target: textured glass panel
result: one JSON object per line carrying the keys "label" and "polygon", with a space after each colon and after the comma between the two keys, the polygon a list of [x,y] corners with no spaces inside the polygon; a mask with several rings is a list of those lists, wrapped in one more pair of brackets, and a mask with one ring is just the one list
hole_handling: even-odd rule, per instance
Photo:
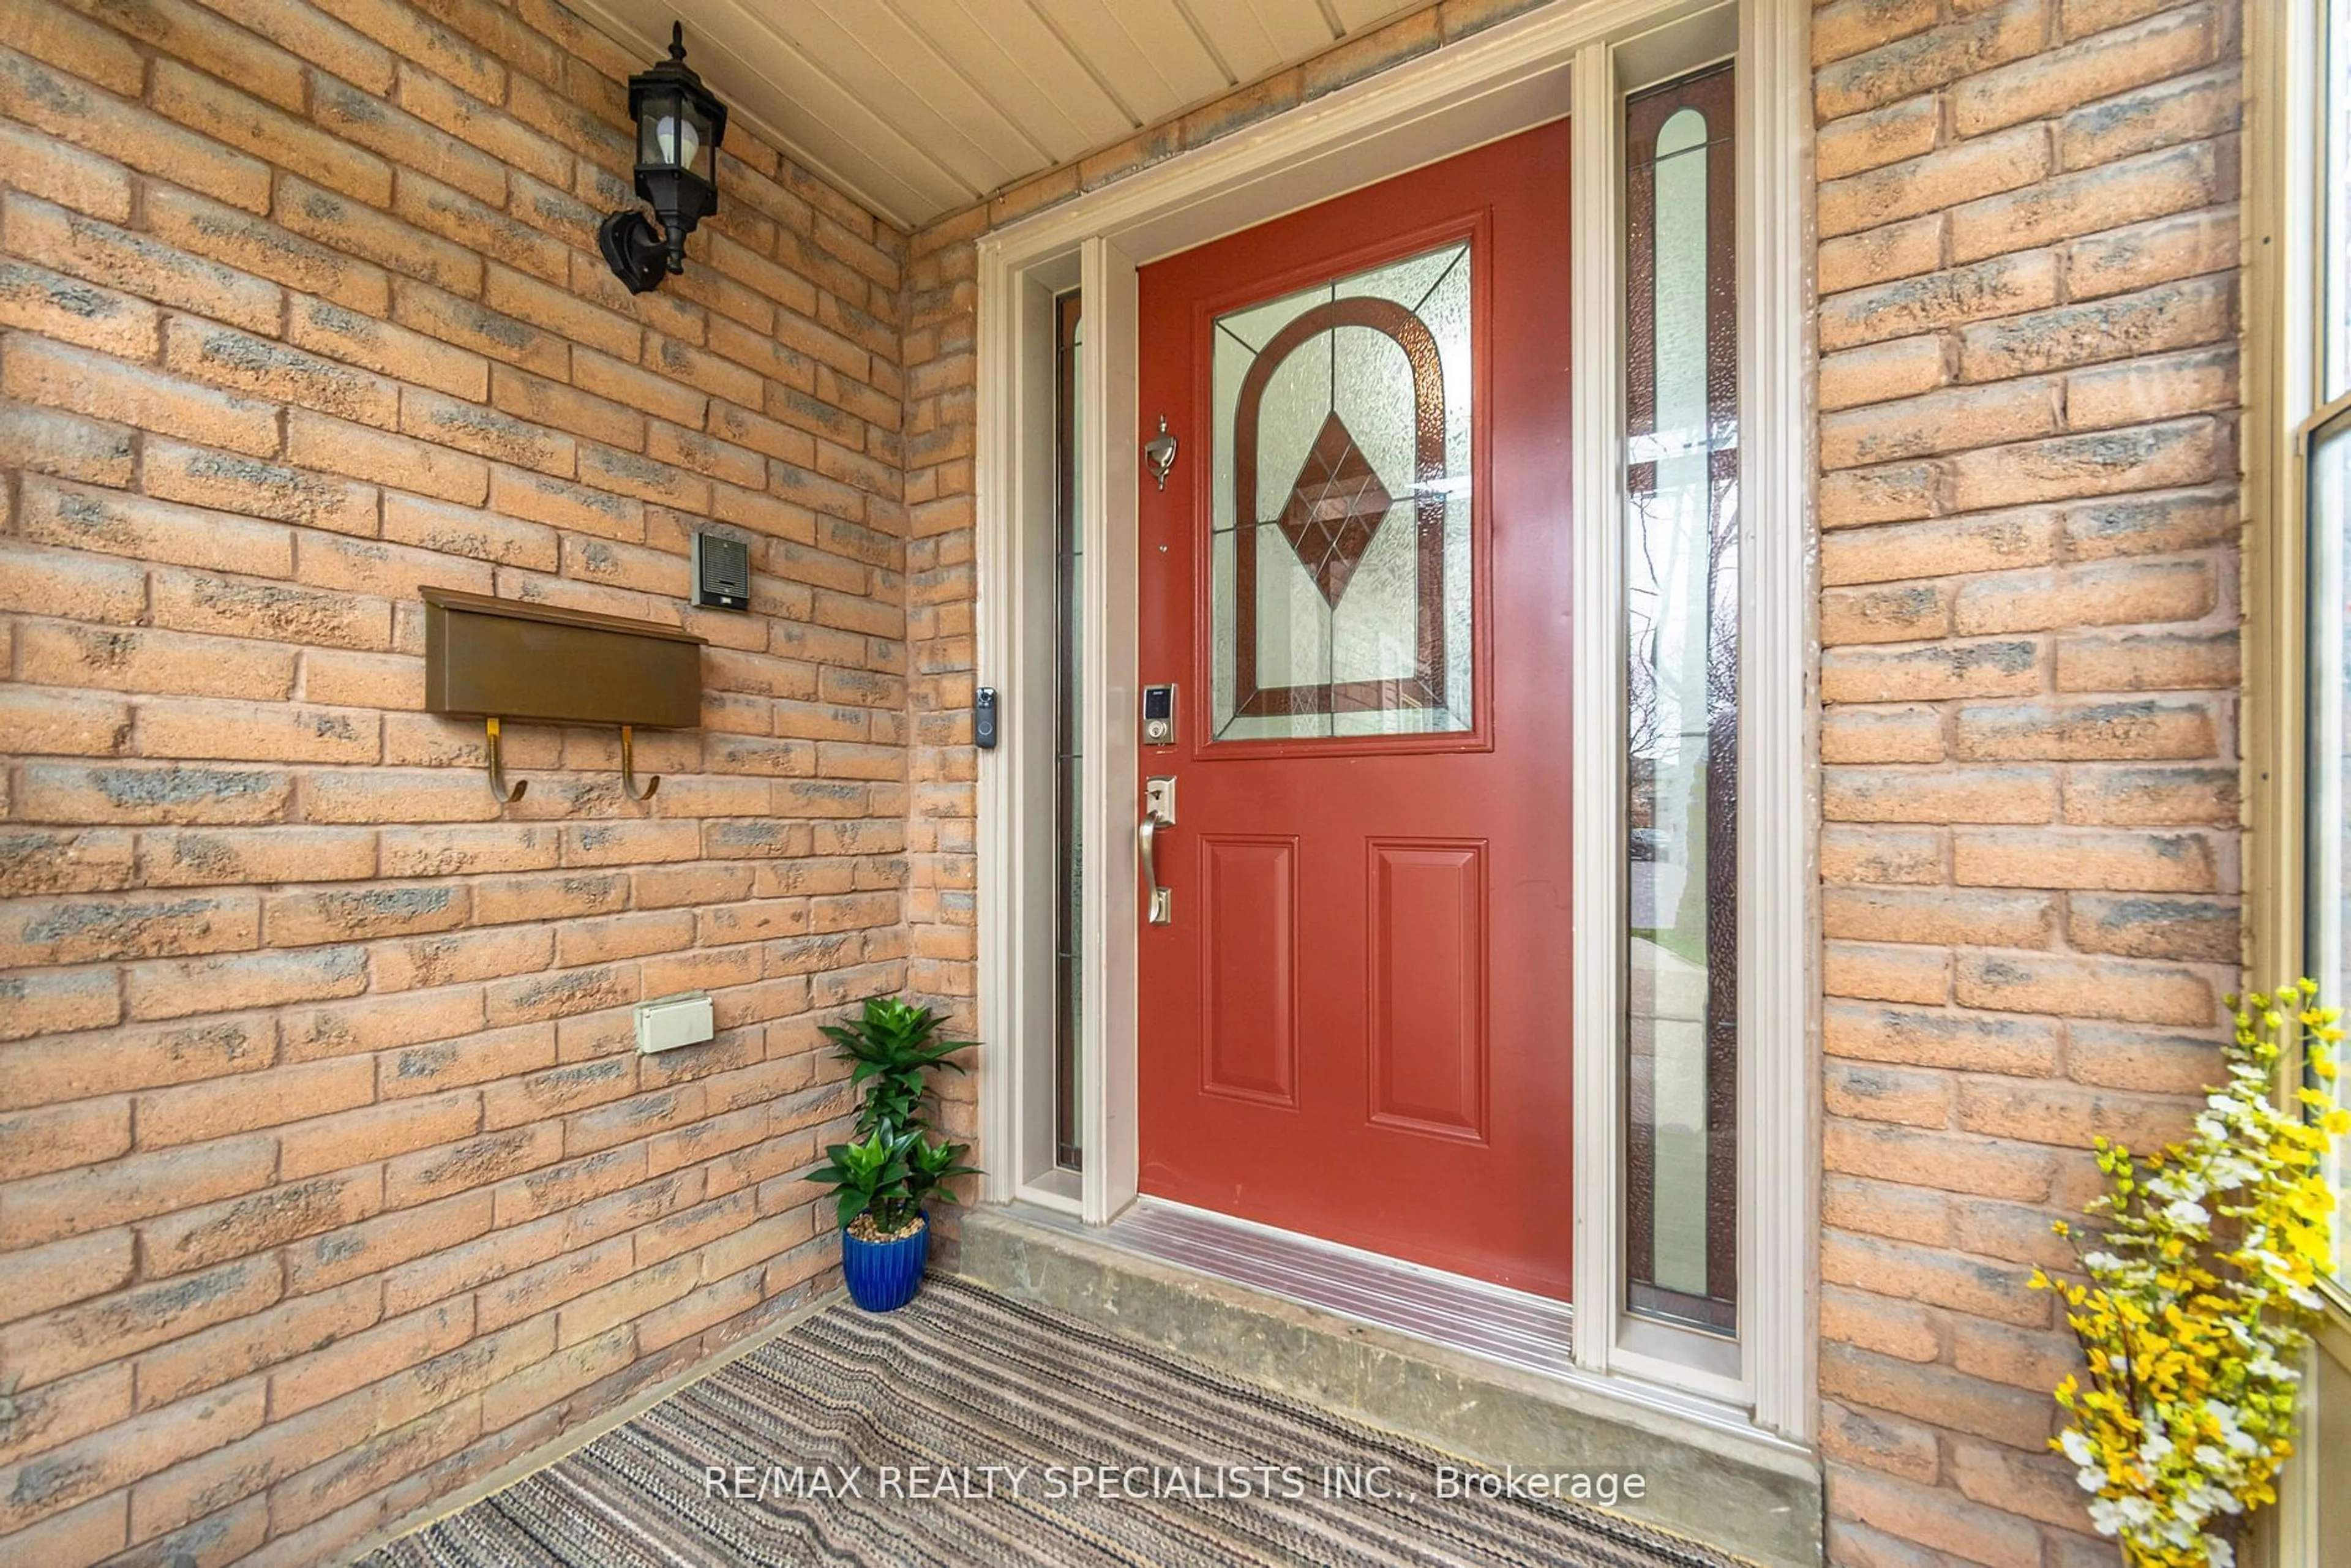
{"label": "textured glass panel", "polygon": [[1082,1159],[1082,839],[1083,760],[1081,742],[1083,538],[1080,503],[1081,469],[1077,413],[1082,406],[1081,299],[1073,292],[1056,300],[1059,334],[1057,449],[1060,485],[1056,515],[1056,591],[1061,613],[1056,652],[1056,866],[1060,894],[1056,915],[1056,1106],[1057,1161],[1076,1169]]}
{"label": "textured glass panel", "polygon": [[[2310,670],[2307,917],[2311,972],[2329,1005],[2340,1005],[2351,982],[2351,824],[2345,813],[2351,801],[2351,427],[2344,427],[2319,442],[2313,454],[2310,474]],[[2346,1218],[2351,1213],[2351,1140],[2336,1140],[2333,1166],[2339,1192],[2345,1193]]]}
{"label": "textured glass panel", "polygon": [[1218,741],[1463,731],[1473,727],[1470,255],[1467,243],[1456,243],[1220,316],[1211,327],[1213,408],[1211,591],[1211,728]]}
{"label": "textured glass panel", "polygon": [[1726,1333],[1735,1326],[1735,783],[1737,716],[1736,361],[1728,176],[1729,75],[1718,73],[1672,86],[1628,106],[1628,265],[1627,508],[1625,524],[1627,802],[1628,1272],[1634,1309]]}

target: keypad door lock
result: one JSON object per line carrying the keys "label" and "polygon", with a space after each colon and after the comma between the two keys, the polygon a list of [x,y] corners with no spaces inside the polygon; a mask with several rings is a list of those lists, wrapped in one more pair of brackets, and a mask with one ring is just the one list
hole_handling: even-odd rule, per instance
{"label": "keypad door lock", "polygon": [[1145,686],[1143,695],[1142,735],[1144,745],[1162,747],[1175,745],[1176,737],[1176,685],[1170,684]]}

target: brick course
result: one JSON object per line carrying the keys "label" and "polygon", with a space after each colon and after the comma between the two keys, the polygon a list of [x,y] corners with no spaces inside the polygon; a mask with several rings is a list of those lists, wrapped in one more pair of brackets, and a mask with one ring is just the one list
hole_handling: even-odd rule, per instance
{"label": "brick course", "polygon": [[[596,218],[630,199],[622,78],[644,66],[551,0],[419,5],[402,0],[167,0],[134,6],[21,0],[0,47],[0,1377],[19,1380],[0,1453],[0,1557],[63,1565],[113,1556],[308,1564],[740,1337],[829,1283],[830,1228],[796,1177],[848,1106],[810,1014],[907,979],[906,513],[900,465],[904,237],[738,127],[722,157],[725,211],[694,236],[686,276],[632,299],[595,254]],[[419,585],[456,587],[679,624],[710,638],[705,727],[642,737],[639,764],[665,781],[647,807],[622,799],[613,732],[513,726],[507,762],[531,793],[501,813],[483,786],[481,728],[423,715]],[[747,618],[685,607],[687,538],[709,525],[751,544],[759,600]],[[721,1028],[711,1046],[640,1062],[626,1009],[643,995],[710,988]]]}

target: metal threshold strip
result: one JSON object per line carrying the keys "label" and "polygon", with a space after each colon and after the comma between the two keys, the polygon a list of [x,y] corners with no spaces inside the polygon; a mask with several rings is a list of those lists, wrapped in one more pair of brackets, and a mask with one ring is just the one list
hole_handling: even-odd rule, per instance
{"label": "metal threshold strip", "polygon": [[1081,1227],[1074,1218],[1056,1217],[1061,1228],[1135,1254],[1192,1269],[1251,1289],[1522,1369],[1556,1375],[1573,1370],[1570,1304],[1184,1206],[1144,1197],[1104,1228]]}

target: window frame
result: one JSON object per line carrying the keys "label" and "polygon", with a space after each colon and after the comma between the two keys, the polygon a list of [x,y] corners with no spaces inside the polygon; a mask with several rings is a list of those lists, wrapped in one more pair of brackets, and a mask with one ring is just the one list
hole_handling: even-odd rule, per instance
{"label": "window frame", "polygon": [[[2248,442],[2243,506],[2248,594],[2244,672],[2249,884],[2247,957],[2256,985],[2306,972],[2308,958],[2311,650],[2311,462],[2317,437],[2338,433],[2351,415],[2351,392],[2324,400],[2324,355],[2307,324],[2317,319],[2326,276],[2323,77],[2329,48],[2351,46],[2327,37],[2329,0],[2297,0],[2250,19],[2252,91],[2249,131],[2245,347]],[[2337,1330],[2351,1333],[2351,1265],[2321,1285]],[[2283,1082],[2300,1081],[2299,1055],[2287,1061]]]}
{"label": "window frame", "polygon": [[[2312,437],[2351,414],[2351,394],[2326,400],[2323,353],[2309,325],[2318,318],[2325,280],[2325,76],[2331,50],[2351,48],[2351,38],[2329,38],[2330,26],[2348,11],[2336,0],[2288,0],[2284,5],[2248,7],[2243,231],[2245,415],[2243,697],[2247,960],[2255,985],[2304,972],[2308,952],[2311,578],[2309,482]],[[2346,1456],[2322,1451],[2316,1411],[2304,1411],[2303,1452],[2283,1472],[2279,1507],[2269,1525],[2275,1563],[2297,1567],[2322,1560],[2318,1472],[2343,1467]],[[2351,1370],[2351,1268],[2319,1284],[2325,1312],[2305,1387],[2316,1389],[2318,1356]],[[2283,1063],[2282,1096],[2303,1080],[2298,1051]]]}

